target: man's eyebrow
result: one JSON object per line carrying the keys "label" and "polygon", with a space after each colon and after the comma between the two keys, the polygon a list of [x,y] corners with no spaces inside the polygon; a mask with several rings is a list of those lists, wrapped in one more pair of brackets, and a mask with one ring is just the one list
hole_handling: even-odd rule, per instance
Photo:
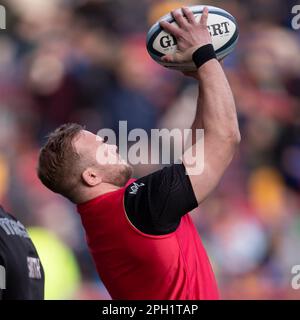
{"label": "man's eyebrow", "polygon": [[104,143],[105,140],[104,139],[102,136],[96,135],[96,141],[101,141],[99,142]]}

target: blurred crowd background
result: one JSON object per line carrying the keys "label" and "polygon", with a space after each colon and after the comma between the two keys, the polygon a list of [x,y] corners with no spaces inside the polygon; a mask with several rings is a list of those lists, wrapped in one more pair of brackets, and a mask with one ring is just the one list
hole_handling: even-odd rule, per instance
{"label": "blurred crowd background", "polygon": [[[190,4],[203,4],[199,1],[111,0],[9,0],[0,2],[7,10],[7,29],[0,32],[0,202],[29,228],[46,270],[46,298],[51,299],[110,299],[96,272],[86,246],[84,233],[74,206],[67,201],[43,187],[36,176],[37,155],[47,133],[64,122],[79,122],[95,133],[102,128],[118,129],[118,120],[128,120],[128,128],[188,128],[192,120],[197,92],[197,83],[177,72],[167,70],[151,60],[145,49],[146,31],[157,19],[174,8]],[[238,47],[225,61],[225,70],[235,95],[242,138],[240,148],[219,187],[192,215],[211,258],[223,299],[300,299],[300,291],[292,288],[292,266],[300,263],[300,32],[291,29],[291,16],[292,1],[272,0],[239,0],[208,1],[204,3],[223,8],[235,16],[241,29]],[[147,174],[158,168],[153,166],[136,166],[135,177]]]}

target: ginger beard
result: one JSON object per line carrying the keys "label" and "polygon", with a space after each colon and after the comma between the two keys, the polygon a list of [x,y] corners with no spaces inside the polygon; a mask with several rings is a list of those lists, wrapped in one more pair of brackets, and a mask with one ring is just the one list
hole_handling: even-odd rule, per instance
{"label": "ginger beard", "polygon": [[133,171],[132,167],[126,163],[122,164],[108,164],[104,166],[103,171],[103,176],[102,180],[104,183],[108,183],[116,186],[121,187],[125,186],[128,180],[131,178]]}
{"label": "ginger beard", "polygon": [[111,184],[119,187],[123,187],[131,177],[133,172],[132,167],[123,159],[117,151],[117,147],[114,145],[110,145],[103,143],[99,146],[98,146],[96,158],[98,164],[101,171],[102,178],[102,182]]}

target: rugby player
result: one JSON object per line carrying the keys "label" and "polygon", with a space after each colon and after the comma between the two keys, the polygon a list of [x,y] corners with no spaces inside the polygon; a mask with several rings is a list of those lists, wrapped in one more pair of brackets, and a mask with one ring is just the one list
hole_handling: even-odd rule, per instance
{"label": "rugby player", "polygon": [[35,247],[30,238],[24,226],[10,214],[0,207],[0,300],[44,300],[44,271]]}
{"label": "rugby player", "polygon": [[[64,196],[76,205],[86,232],[87,243],[96,265],[100,277],[113,299],[219,299],[218,290],[211,264],[189,213],[201,203],[217,185],[225,170],[230,163],[240,140],[236,110],[232,92],[222,68],[215,55],[207,27],[208,11],[206,7],[200,21],[196,23],[192,11],[183,7],[182,12],[172,11],[178,27],[165,22],[161,24],[164,29],[176,37],[179,50],[175,55],[162,57],[166,61],[182,62],[194,60],[197,70],[193,75],[199,83],[199,94],[196,114],[192,127],[193,133],[197,129],[204,128],[204,168],[201,174],[193,175],[190,166],[192,153],[184,151],[181,164],[175,164],[136,180],[131,179],[132,168],[120,158],[116,146],[108,144],[77,124],[67,124],[63,125],[50,134],[46,143],[40,151],[38,170],[38,175],[43,184],[51,190]],[[118,160],[118,164],[104,164],[95,156],[100,147],[109,158]],[[191,149],[198,147],[195,139]]]}

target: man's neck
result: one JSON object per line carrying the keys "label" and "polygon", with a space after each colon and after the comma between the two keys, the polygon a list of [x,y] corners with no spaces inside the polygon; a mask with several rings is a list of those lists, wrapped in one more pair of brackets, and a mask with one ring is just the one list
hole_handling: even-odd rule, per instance
{"label": "man's neck", "polygon": [[89,188],[85,191],[81,192],[80,196],[73,202],[76,204],[81,204],[89,201],[107,193],[115,191],[121,188],[119,187],[111,184],[105,183],[101,183],[101,184],[92,188]]}

